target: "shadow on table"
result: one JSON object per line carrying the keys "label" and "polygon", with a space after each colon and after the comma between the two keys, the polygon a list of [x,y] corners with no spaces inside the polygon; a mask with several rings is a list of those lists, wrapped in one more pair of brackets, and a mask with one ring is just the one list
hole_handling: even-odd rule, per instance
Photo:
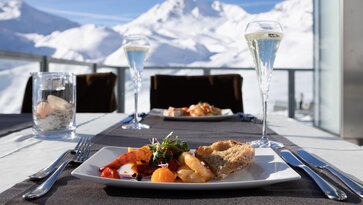
{"label": "shadow on table", "polygon": [[64,135],[60,134],[58,135],[46,136],[48,137],[40,136],[32,134],[25,135],[20,137],[15,140],[17,142],[22,142],[32,138],[40,140],[50,141],[54,141],[71,142],[78,142],[81,137],[92,137],[95,135],[84,134],[80,134],[76,133],[74,137],[68,137]]}
{"label": "shadow on table", "polygon": [[[191,200],[216,199],[228,199],[239,198],[247,201],[252,200],[251,204],[255,201],[268,200],[268,197],[278,201],[285,200],[289,197],[293,205],[296,197],[296,202],[300,202],[303,197],[306,204],[313,203],[320,201],[324,204],[337,204],[342,203],[327,199],[324,194],[320,191],[314,183],[305,176],[302,180],[293,181],[274,184],[257,188],[234,189],[218,190],[167,190],[145,189],[122,188],[112,187],[105,187],[104,190],[108,196],[133,198],[152,199],[174,199],[178,200],[183,199]],[[334,184],[348,194],[348,199],[346,202],[357,204],[363,202],[360,198],[350,192],[345,188],[337,184]]]}
{"label": "shadow on table", "polygon": [[[243,189],[215,190],[171,190],[139,189],[122,189],[114,187],[105,187],[104,189],[107,195],[111,196],[126,197],[145,198],[176,199],[192,199],[229,198],[247,197],[270,196],[280,196],[278,197],[286,196],[293,197],[295,194],[295,197],[300,197],[303,195],[298,192],[292,193],[291,190],[292,186],[285,186],[283,183],[262,187],[261,188]],[[320,198],[324,196],[319,192],[312,192],[310,197],[315,198]]]}
{"label": "shadow on table", "polygon": [[77,142],[79,141],[81,137],[93,137],[94,135],[85,134],[81,134],[77,133],[71,136],[63,133],[58,134],[54,133],[55,134],[44,136],[31,134],[22,136],[15,141],[19,142],[24,141],[28,139],[33,138],[40,140],[50,141],[54,141],[71,142]]}

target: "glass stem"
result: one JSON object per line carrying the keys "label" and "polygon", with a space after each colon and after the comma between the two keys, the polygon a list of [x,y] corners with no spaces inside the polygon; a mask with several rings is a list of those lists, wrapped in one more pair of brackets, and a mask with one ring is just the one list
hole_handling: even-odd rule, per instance
{"label": "glass stem", "polygon": [[262,139],[268,140],[267,139],[267,128],[266,130],[267,124],[267,118],[266,120],[267,116],[267,97],[264,97],[263,102],[263,120],[262,135]]}
{"label": "glass stem", "polygon": [[137,116],[138,118],[138,92],[135,92],[134,95],[134,100],[135,106],[134,104],[135,108],[134,117],[133,121],[134,123],[138,123]]}

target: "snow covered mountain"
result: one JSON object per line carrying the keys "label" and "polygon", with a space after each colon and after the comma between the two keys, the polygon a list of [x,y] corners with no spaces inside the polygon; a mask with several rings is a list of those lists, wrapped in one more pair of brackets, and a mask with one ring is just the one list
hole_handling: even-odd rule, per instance
{"label": "snow covered mountain", "polygon": [[102,62],[105,58],[116,50],[121,47],[122,41],[123,39],[121,35],[110,28],[90,24],[86,25],[83,25],[79,27],[69,29],[62,32],[57,31],[43,38],[37,40],[35,46],[38,47],[44,47],[53,48],[55,51],[52,56],[58,58],[70,59],[82,61],[88,61],[90,60],[98,62]]}
{"label": "snow covered mountain", "polygon": [[6,1],[0,1],[0,27],[18,33],[36,33],[45,35],[50,33],[54,31],[62,31],[70,28],[79,26],[79,24],[63,18],[49,14],[34,8],[29,5],[25,2],[21,0],[10,0]]}
{"label": "snow covered mountain", "polygon": [[[249,20],[251,16],[238,6],[225,4],[218,1],[198,0],[167,0],[163,4],[157,5],[135,20],[128,24],[113,27],[115,30],[121,33],[145,33],[151,40],[151,49],[148,62],[153,65],[181,65],[185,64],[193,66],[221,66],[225,65],[234,66],[236,63],[234,57],[239,51],[243,42],[243,25],[237,25]],[[118,51],[116,59],[113,54],[106,61],[106,63],[125,63],[122,59]],[[228,63],[219,60],[228,56]],[[233,25],[233,30],[228,26]],[[225,55],[220,56],[221,52]],[[162,60],[167,58],[168,61]],[[239,21],[243,18],[243,22]]]}
{"label": "snow covered mountain", "polygon": [[51,55],[55,52],[53,48],[35,46],[35,41],[55,31],[60,31],[79,26],[79,24],[63,18],[46,13],[32,7],[26,3],[20,0],[8,0],[6,1],[0,1],[0,49],[3,50],[14,51],[28,53],[32,53],[44,55]]}
{"label": "snow covered mountain", "polygon": [[304,55],[312,52],[312,0],[286,0],[276,5],[272,11],[255,15],[249,14],[237,5],[226,4],[216,0],[166,0],[162,3],[155,6],[148,11],[129,23],[111,28],[94,25],[86,25],[80,26],[68,20],[48,14],[33,8],[21,0],[10,0],[0,3],[0,49],[49,55],[54,57],[97,62],[115,65],[126,65],[126,60],[120,47],[124,35],[130,33],[142,33],[150,37],[151,47],[147,64],[162,66],[173,65],[196,66],[214,66],[249,67],[253,66],[248,49],[243,36],[245,26],[250,20],[260,19],[279,20],[284,27],[284,37],[275,63],[275,67],[312,67],[312,55]]}
{"label": "snow covered mountain", "polygon": [[[234,67],[243,66],[253,66],[248,49],[243,36],[245,27],[249,21],[253,20],[262,19],[277,20],[283,25],[284,33],[284,38],[281,45],[275,65],[278,67],[312,67],[312,55],[304,55],[304,53],[312,53],[312,4],[311,0],[286,0],[276,5],[272,11],[255,15],[248,14],[240,7],[236,5],[226,4],[219,1],[203,0],[166,0],[164,3],[157,5],[130,23],[123,25],[115,26],[114,29],[123,35],[129,33],[145,33],[151,40],[151,48],[148,63],[152,65],[178,65],[201,66],[230,66]],[[122,52],[117,51],[107,58],[105,64],[126,64],[125,60],[122,56]]]}
{"label": "snow covered mountain", "polygon": [[[45,55],[61,58],[125,66],[127,63],[121,45],[124,35],[132,33],[142,33],[148,36],[151,42],[151,46],[146,64],[158,66],[176,65],[180,66],[233,67],[253,67],[253,62],[243,35],[248,21],[262,19],[277,20],[283,25],[284,35],[275,63],[275,67],[300,68],[311,68],[313,64],[312,0],[286,0],[276,5],[274,9],[268,12],[253,15],[248,13],[238,6],[221,2],[217,0],[166,0],[162,3],[155,6],[131,22],[111,28],[97,25],[79,25],[66,19],[55,16],[36,9],[21,0],[0,0],[0,50],[6,50]],[[0,97],[0,113],[10,113],[19,112],[22,96],[13,91],[19,88],[19,81],[26,82],[29,72],[34,72],[38,65],[31,67],[25,64],[12,68],[7,64],[0,64]],[[255,103],[260,100],[255,73],[247,71],[243,73],[244,81],[243,90],[244,96],[244,106],[247,112],[254,113],[260,112],[260,103]],[[277,101],[286,101],[287,92],[286,73],[275,72],[271,84],[271,104]],[[303,93],[307,102],[312,98],[312,78],[310,74],[303,77],[296,77],[296,94]],[[139,96],[141,102],[148,102],[148,95],[149,76],[157,72],[183,74],[189,74],[189,70],[178,70],[170,71],[161,71],[145,72],[143,87]],[[131,82],[127,82],[126,89],[126,112],[133,112],[133,96]],[[149,111],[148,103],[140,103],[140,111]]]}

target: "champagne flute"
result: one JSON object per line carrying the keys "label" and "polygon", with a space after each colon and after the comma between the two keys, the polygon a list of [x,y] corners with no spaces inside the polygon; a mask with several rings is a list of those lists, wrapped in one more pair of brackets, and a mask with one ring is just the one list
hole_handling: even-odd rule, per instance
{"label": "champagne flute", "polygon": [[145,37],[146,36],[135,34],[125,36],[123,43],[123,47],[126,57],[128,61],[129,67],[130,72],[134,87],[134,93],[135,101],[134,99],[135,106],[135,110],[133,120],[128,124],[122,126],[123,129],[149,129],[151,126],[144,124],[140,123],[137,118],[138,116],[138,94],[141,87],[141,83],[143,75],[144,63],[145,58],[150,46],[149,40]]}
{"label": "champagne flute", "polygon": [[275,59],[276,53],[283,35],[281,26],[278,22],[272,21],[251,21],[247,26],[245,30],[245,39],[247,40],[248,46],[253,58],[259,86],[262,98],[263,108],[263,122],[262,135],[261,139],[255,141],[247,142],[254,147],[270,147],[274,149],[280,148],[284,146],[283,144],[275,141],[271,141],[268,139],[266,127],[268,96],[269,89],[270,85],[270,81],[272,76],[273,66]]}

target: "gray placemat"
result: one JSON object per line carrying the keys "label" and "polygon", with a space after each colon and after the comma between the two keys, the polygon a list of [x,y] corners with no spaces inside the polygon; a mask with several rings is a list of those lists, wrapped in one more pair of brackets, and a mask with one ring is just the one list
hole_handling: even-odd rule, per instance
{"label": "gray placemat", "polygon": [[[69,174],[75,167],[68,167],[60,177],[55,186],[46,196],[29,202],[22,199],[21,195],[34,185],[34,182],[26,181],[17,184],[10,189],[0,194],[0,202],[11,204],[25,203],[70,204],[182,204],[206,204],[210,205],[217,204],[302,204],[342,204],[342,202],[338,202],[327,199],[318,188],[314,182],[305,174],[299,170],[295,170],[302,176],[302,180],[287,182],[251,189],[238,189],[203,191],[161,190],[137,189],[109,187],[84,180],[77,179]],[[237,120],[232,120],[216,122],[198,122],[164,121],[161,117],[147,116],[143,122],[151,126],[150,130],[123,130],[120,123],[104,131],[93,139],[94,144],[92,148],[93,153],[100,149],[101,147],[110,145],[115,146],[133,146],[137,147],[149,143],[150,137],[156,137],[162,140],[171,130],[182,139],[188,141],[193,149],[200,145],[205,145],[221,139],[235,139],[243,142],[260,138],[261,126],[260,124],[241,122]],[[325,172],[319,171],[321,175],[348,194],[348,200],[344,203],[349,204],[363,204],[360,198],[353,194],[332,176]],[[270,138],[284,143],[288,149],[294,151],[297,147],[286,139],[274,133],[270,129]]]}

